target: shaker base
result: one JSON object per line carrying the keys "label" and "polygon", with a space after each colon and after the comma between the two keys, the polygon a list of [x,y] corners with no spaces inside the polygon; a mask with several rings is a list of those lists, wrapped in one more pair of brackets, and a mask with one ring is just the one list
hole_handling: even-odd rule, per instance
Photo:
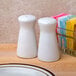
{"label": "shaker base", "polygon": [[26,57],[18,55],[17,56],[17,57],[25,59],[32,59],[38,57],[36,56],[30,57]]}
{"label": "shaker base", "polygon": [[55,60],[49,60],[49,61],[41,59],[42,58],[38,58],[39,61],[46,62],[55,62],[59,60],[61,59],[59,58]]}

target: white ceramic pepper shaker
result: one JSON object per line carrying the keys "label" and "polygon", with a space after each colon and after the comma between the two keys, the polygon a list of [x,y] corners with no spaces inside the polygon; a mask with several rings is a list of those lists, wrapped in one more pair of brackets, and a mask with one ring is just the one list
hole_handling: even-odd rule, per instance
{"label": "white ceramic pepper shaker", "polygon": [[57,43],[56,34],[55,30],[56,28],[56,20],[52,18],[48,17],[44,17],[46,18],[40,18],[38,21],[38,23],[40,27],[40,37],[39,42],[38,55],[39,60],[48,62],[53,61],[55,61],[59,59],[59,51]]}
{"label": "white ceramic pepper shaker", "polygon": [[19,38],[18,41],[17,52],[17,56],[24,58],[32,58],[37,56],[37,48],[35,36],[34,27],[36,21],[36,17],[32,15],[21,15],[23,16],[19,16],[18,20],[20,24]]}

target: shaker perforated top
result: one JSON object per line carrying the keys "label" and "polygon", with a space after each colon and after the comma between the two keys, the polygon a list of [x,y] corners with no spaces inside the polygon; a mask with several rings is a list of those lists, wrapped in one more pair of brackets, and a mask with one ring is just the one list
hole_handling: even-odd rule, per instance
{"label": "shaker perforated top", "polygon": [[38,21],[38,23],[48,25],[48,24],[52,24],[56,23],[56,20],[54,18],[48,17],[44,17],[46,18],[40,18]]}
{"label": "shaker perforated top", "polygon": [[18,17],[18,20],[22,22],[26,22],[35,21],[36,19],[36,17],[32,15],[22,15]]}

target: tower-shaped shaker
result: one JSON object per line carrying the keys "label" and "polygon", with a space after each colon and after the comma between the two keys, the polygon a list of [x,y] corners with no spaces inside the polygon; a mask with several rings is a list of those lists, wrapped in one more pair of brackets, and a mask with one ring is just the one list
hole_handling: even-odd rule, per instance
{"label": "tower-shaped shaker", "polygon": [[24,58],[32,58],[37,56],[37,48],[35,36],[34,27],[36,19],[36,17],[32,15],[21,15],[23,16],[19,16],[18,19],[18,20],[20,24],[20,28],[18,41],[17,52],[17,56]]}
{"label": "tower-shaped shaker", "polygon": [[40,18],[38,21],[38,22],[40,29],[40,37],[39,42],[38,55],[39,60],[48,62],[53,61],[55,61],[59,59],[59,51],[56,37],[56,20],[53,18],[47,17],[43,17],[45,18]]}

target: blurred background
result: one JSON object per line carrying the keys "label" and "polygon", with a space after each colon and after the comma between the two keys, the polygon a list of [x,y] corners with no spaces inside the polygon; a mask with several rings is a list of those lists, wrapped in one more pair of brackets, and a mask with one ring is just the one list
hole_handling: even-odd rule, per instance
{"label": "blurred background", "polygon": [[[76,7],[75,3],[76,5],[76,0],[0,0],[0,43],[17,43],[19,30],[19,24],[17,20],[18,16],[25,14],[31,14],[36,16],[38,20],[40,17],[53,16],[64,12],[65,13],[75,14],[74,15],[76,14]],[[37,22],[35,27],[36,33],[36,37],[38,42],[39,34],[39,28],[37,24]]]}

